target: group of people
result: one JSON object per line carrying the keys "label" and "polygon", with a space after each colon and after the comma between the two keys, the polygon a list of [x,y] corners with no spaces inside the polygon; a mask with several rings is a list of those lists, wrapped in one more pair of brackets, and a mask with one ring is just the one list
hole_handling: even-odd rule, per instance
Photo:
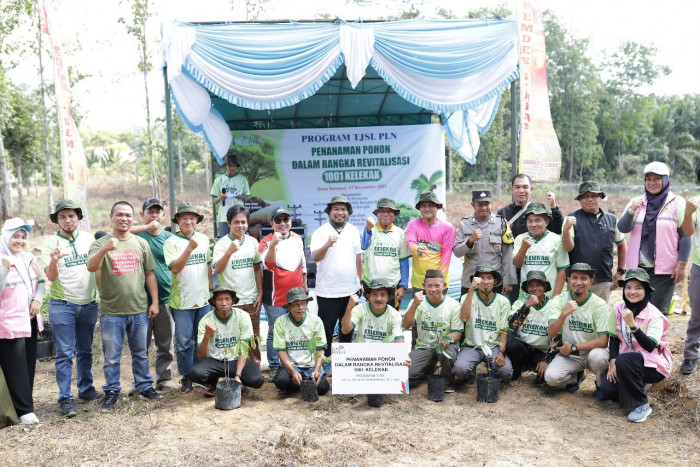
{"label": "group of people", "polygon": [[[345,195],[334,196],[324,208],[329,220],[313,232],[310,241],[311,256],[317,267],[314,295],[309,295],[304,242],[291,228],[291,215],[283,207],[272,211],[271,232],[258,241],[248,234],[250,215],[243,202],[251,193],[238,177],[235,158],[226,159],[227,172],[211,191],[223,234],[211,248],[209,238],[196,230],[204,216],[190,203],[179,204],[172,218],[177,233],[165,229],[165,205],[158,199],[145,200],[140,211],[142,225],[134,225],[135,209],[125,201],[116,202],[110,212],[111,232],[97,239],[78,229],[82,209],[71,200],[60,200],[50,218],[59,230],[43,242],[43,275],[33,254],[24,251],[31,228],[18,218],[4,222],[0,244],[0,363],[14,412],[22,423],[37,423],[32,398],[37,333],[42,329],[41,307],[45,293],[56,347],[56,376],[60,414],[72,418],[77,412],[71,385],[74,358],[78,398],[87,401],[103,398],[99,411],[111,412],[121,397],[120,362],[125,334],[132,358],[133,386],[129,392],[146,400],[160,400],[162,389],[177,389],[171,367],[176,355],[180,392],[190,392],[196,384],[213,396],[218,379],[229,374],[249,392],[265,384],[260,368],[260,309],[264,305],[268,321],[267,354],[270,381],[283,392],[297,391],[304,379],[314,379],[320,395],[330,391],[330,345],[337,329],[339,342],[404,342],[404,331],[412,330],[412,349],[409,354],[409,380],[415,384],[437,370],[445,376],[447,393],[471,381],[483,361],[492,375],[518,388],[524,371],[535,371],[537,381],[576,393],[588,370],[595,374],[597,399],[614,399],[632,410],[629,420],[642,423],[651,412],[644,387],[668,377],[672,364],[667,338],[669,305],[675,284],[682,280],[691,251],[693,264],[690,288],[692,312],[681,373],[694,372],[700,348],[700,236],[697,232],[698,198],[686,200],[670,191],[669,168],[657,161],[644,168],[645,194],[630,201],[620,219],[600,208],[605,195],[597,182],[583,182],[579,188],[580,209],[564,217],[553,193],[547,193],[547,204],[530,201],[533,186],[527,175],[516,175],[511,184],[513,203],[493,214],[489,190],[472,192],[473,213],[454,227],[438,215],[443,206],[433,191],[421,194],[415,208],[421,214],[403,229],[393,223],[399,212],[393,199],[381,198],[361,232],[349,220],[354,210]],[[104,362],[103,394],[94,388],[92,374],[92,338],[99,313]],[[463,259],[461,302],[447,295],[451,254]],[[155,344],[155,375],[149,370],[148,349],[152,338]],[[610,291],[623,288],[623,300],[609,307]],[[308,303],[317,300],[318,316],[308,313]],[[403,315],[399,312],[401,300],[409,302]],[[46,292],[42,276],[52,283]]]}

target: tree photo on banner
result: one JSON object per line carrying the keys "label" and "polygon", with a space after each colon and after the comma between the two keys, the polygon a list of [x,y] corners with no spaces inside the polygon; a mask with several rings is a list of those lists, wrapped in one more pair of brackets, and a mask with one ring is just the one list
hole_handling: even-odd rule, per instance
{"label": "tree photo on banner", "polygon": [[329,200],[335,195],[342,194],[348,198],[354,209],[349,221],[361,229],[376,207],[376,201],[383,196],[394,199],[401,214],[396,223],[403,228],[411,219],[420,217],[414,203],[421,192],[433,190],[441,201],[445,199],[444,130],[439,124],[397,126],[282,130],[232,131],[233,145],[241,155],[241,173],[248,178],[252,195],[260,200],[251,204],[251,225],[269,223],[271,213],[278,207],[297,206],[296,217],[307,228],[307,236],[328,219],[323,212]]}

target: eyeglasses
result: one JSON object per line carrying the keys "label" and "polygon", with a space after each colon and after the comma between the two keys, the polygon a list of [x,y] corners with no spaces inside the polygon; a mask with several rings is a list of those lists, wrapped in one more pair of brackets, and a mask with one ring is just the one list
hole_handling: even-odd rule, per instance
{"label": "eyeglasses", "polygon": [[278,217],[274,219],[274,223],[277,224],[287,223],[291,221],[290,217],[286,217],[282,218]]}

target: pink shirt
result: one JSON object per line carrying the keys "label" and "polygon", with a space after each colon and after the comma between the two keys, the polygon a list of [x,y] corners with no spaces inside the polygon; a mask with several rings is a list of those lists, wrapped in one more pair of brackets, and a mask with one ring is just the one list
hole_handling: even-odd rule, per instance
{"label": "pink shirt", "polygon": [[[0,339],[13,339],[31,337],[31,327],[29,311],[29,304],[32,299],[42,302],[44,291],[43,283],[39,287],[39,273],[36,259],[31,253],[23,252],[20,257],[11,257],[5,252],[0,249],[0,258],[5,257],[11,258],[17,262],[22,262],[18,265],[12,265],[8,271],[0,263]],[[26,283],[17,267],[24,267],[27,272],[24,276],[29,278],[30,284]],[[40,313],[37,317],[39,331],[43,330],[43,321]]]}
{"label": "pink shirt", "polygon": [[[409,222],[406,227],[406,239],[408,248],[412,255],[413,261],[412,265],[411,286],[420,289],[424,280],[426,269],[441,269],[445,277],[445,282],[449,284],[449,268],[455,237],[455,232],[452,225],[437,218],[435,223],[430,225],[424,222],[422,217]],[[428,250],[419,256],[417,253],[418,246],[423,246]]]}

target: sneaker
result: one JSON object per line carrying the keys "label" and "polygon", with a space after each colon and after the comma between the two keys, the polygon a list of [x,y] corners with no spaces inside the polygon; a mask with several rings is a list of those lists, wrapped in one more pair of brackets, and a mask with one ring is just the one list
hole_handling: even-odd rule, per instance
{"label": "sneaker", "polygon": [[205,384],[198,382],[192,381],[192,383],[191,383],[193,387],[198,387],[202,389],[207,389],[207,387]]}
{"label": "sneaker", "polygon": [[216,384],[212,384],[208,385],[204,392],[204,395],[208,397],[215,397],[216,393]]}
{"label": "sneaker", "polygon": [[72,399],[64,399],[59,402],[61,416],[68,418],[71,418],[77,415],[77,412],[74,400]]}
{"label": "sneaker", "polygon": [[698,362],[698,359],[684,359],[683,363],[681,364],[680,371],[681,374],[688,375],[692,374],[694,372]]}
{"label": "sneaker", "polygon": [[607,399],[606,398],[601,388],[598,387],[597,382],[596,383],[596,388],[594,392],[594,397],[599,401],[604,401]]}
{"label": "sneaker", "polygon": [[131,387],[127,393],[128,397],[132,397],[138,395],[139,393],[139,392],[135,385]]}
{"label": "sneaker", "polygon": [[39,420],[36,415],[32,412],[21,416],[22,417],[19,417],[20,424],[35,424],[39,423]]}
{"label": "sneaker", "polygon": [[94,387],[90,387],[88,390],[79,393],[79,399],[89,402],[96,400],[102,397],[102,396]]}
{"label": "sneaker", "polygon": [[628,420],[631,422],[638,423],[644,422],[652,412],[652,410],[649,404],[645,403],[636,407],[628,416]]}
{"label": "sneaker", "polygon": [[188,376],[184,376],[180,381],[181,387],[180,386],[180,391],[181,393],[185,393],[192,392],[193,390],[193,384],[191,380],[190,380]]}
{"label": "sneaker", "polygon": [[273,382],[275,377],[279,370],[279,367],[270,367],[269,370],[268,382],[272,383]]}
{"label": "sneaker", "polygon": [[577,392],[580,388],[580,384],[585,380],[586,376],[586,372],[585,370],[580,372],[577,375],[577,379],[576,383],[566,384],[565,388],[569,393],[573,393]]}
{"label": "sneaker", "polygon": [[118,391],[108,391],[110,390],[104,392],[104,400],[102,404],[99,409],[100,412],[107,413],[112,412],[115,406],[118,402],[120,394]]}
{"label": "sneaker", "polygon": [[165,380],[158,383],[157,384],[155,388],[159,391],[164,391],[173,389],[177,389],[177,385],[170,380]]}
{"label": "sneaker", "polygon": [[155,401],[159,400],[163,398],[163,395],[159,393],[154,389],[152,387],[140,392],[139,397],[142,400]]}

